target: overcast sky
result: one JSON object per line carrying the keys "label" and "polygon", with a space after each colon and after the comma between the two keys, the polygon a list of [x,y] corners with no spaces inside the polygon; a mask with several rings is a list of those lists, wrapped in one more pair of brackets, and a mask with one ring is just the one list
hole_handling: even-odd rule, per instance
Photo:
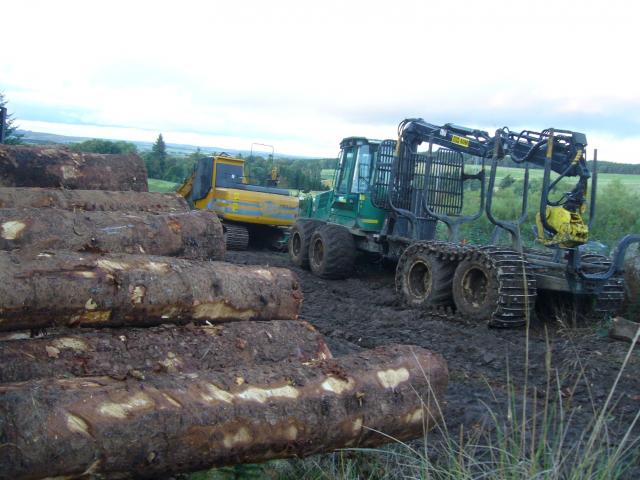
{"label": "overcast sky", "polygon": [[334,157],[341,138],[352,134],[384,139],[394,137],[399,120],[417,115],[432,123],[452,123],[488,129],[501,127],[539,129],[553,127],[586,132],[591,147],[599,148],[599,159],[640,163],[639,2],[628,1],[384,1],[160,1],[15,1],[1,3],[0,28],[4,44],[0,56],[0,85],[21,128],[63,134],[153,141],[160,131],[168,142],[248,149],[252,142],[271,143],[279,153]]}

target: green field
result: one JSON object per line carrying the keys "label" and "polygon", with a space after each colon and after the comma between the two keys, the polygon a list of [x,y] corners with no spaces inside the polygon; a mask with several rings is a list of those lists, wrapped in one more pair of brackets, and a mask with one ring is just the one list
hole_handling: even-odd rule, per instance
{"label": "green field", "polygon": [[[640,192],[640,175],[605,173],[598,174],[598,190],[600,191],[612,182],[618,180],[623,186],[628,188],[631,193]],[[503,178],[509,175],[518,181],[524,179],[524,169],[507,167],[499,167],[496,177],[496,185],[498,185]],[[333,181],[334,173],[334,169],[323,169],[321,172],[321,179],[330,183]],[[542,179],[543,174],[543,170],[539,169],[532,169],[530,172],[530,179]],[[473,167],[467,167],[468,172],[473,172]],[[571,177],[564,182],[572,183]]]}
{"label": "green field", "polygon": [[148,178],[148,183],[149,191],[154,192],[168,192],[175,191],[179,184],[171,182],[157,179]]}
{"label": "green field", "polygon": [[[624,186],[629,188],[632,192],[640,192],[640,175],[605,173],[598,174],[598,189],[599,191],[604,188],[612,182],[616,180],[620,181]],[[501,179],[509,175],[517,180],[522,180],[524,177],[524,169],[516,168],[504,167],[498,169],[496,176],[496,185],[500,182]],[[543,174],[543,170],[539,169],[532,169],[530,172],[530,179],[542,179]],[[571,183],[571,178],[566,179]]]}

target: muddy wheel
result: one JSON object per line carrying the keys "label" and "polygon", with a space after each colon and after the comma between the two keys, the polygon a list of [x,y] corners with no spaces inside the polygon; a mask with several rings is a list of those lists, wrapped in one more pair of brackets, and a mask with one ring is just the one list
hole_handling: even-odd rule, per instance
{"label": "muddy wheel", "polygon": [[302,219],[298,219],[291,229],[288,244],[288,250],[291,261],[296,265],[307,270],[309,267],[309,246],[312,234],[319,226],[323,225],[323,222],[318,220]]}
{"label": "muddy wheel", "polygon": [[352,235],[348,229],[339,225],[331,224],[327,224],[318,228],[311,237],[309,248],[309,260],[311,271],[316,275],[322,278],[328,278],[333,279],[349,277],[352,273],[354,268],[356,252],[355,243]]}
{"label": "muddy wheel", "polygon": [[226,249],[231,250],[242,251],[247,250],[249,243],[249,230],[244,226],[227,223],[223,225],[225,237]]}
{"label": "muddy wheel", "polygon": [[440,259],[433,253],[422,251],[407,251],[402,256],[398,264],[396,272],[396,287],[407,305],[415,307],[425,307],[431,305],[446,305],[451,303],[451,284],[455,264]]}
{"label": "muddy wheel", "polygon": [[472,259],[462,260],[456,269],[453,278],[453,298],[456,308],[464,315],[477,320],[489,320],[497,309],[499,285],[495,270],[478,260]]}

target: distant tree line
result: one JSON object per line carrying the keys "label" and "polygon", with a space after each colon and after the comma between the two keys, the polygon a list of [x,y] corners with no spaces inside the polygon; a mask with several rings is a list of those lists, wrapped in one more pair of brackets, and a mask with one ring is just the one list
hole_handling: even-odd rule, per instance
{"label": "distant tree line", "polygon": [[[192,172],[198,160],[206,155],[210,157],[216,153],[203,153],[199,149],[188,155],[172,155],[168,153],[162,134],[160,134],[150,151],[138,152],[137,146],[130,142],[93,139],[71,145],[72,150],[98,153],[117,154],[139,153],[145,161],[149,177],[179,183],[185,180]],[[337,162],[336,158],[312,159],[296,159],[253,156],[245,159],[245,173],[250,183],[266,186],[270,183],[272,168],[277,168],[279,179],[279,186],[283,188],[299,189],[305,191],[314,191],[328,189],[321,181],[321,170],[335,168]],[[640,164],[623,164],[605,161],[598,161],[598,173],[640,174]],[[516,163],[507,157],[500,163],[501,167],[523,168],[523,164]],[[476,165],[480,159],[465,155],[465,164]],[[589,168],[593,170],[593,161],[587,161]],[[542,167],[531,165],[530,168],[537,169]],[[19,142],[20,138],[14,138],[12,142]],[[504,182],[512,180],[508,176]],[[242,159],[242,154],[237,155]],[[500,186],[507,187],[511,184]]]}
{"label": "distant tree line", "polygon": [[249,183],[261,185],[269,185],[272,178],[272,170],[276,168],[279,179],[278,186],[284,188],[298,189],[306,191],[319,190],[324,190],[328,187],[322,185],[321,178],[321,172],[325,164],[324,159],[287,159],[257,156],[253,156],[245,159],[245,173],[248,177]]}
{"label": "distant tree line", "polygon": [[[618,163],[606,161],[597,161],[597,168],[599,173],[605,173],[628,174],[640,174],[640,164],[632,164]],[[587,161],[588,166],[591,171],[593,171],[593,161]]]}
{"label": "distant tree line", "polygon": [[[176,183],[181,183],[192,173],[198,160],[204,157],[212,157],[215,153],[203,153],[199,149],[188,155],[173,155],[169,154],[162,134],[160,134],[153,145],[150,151],[138,152],[137,146],[130,142],[93,139],[77,143],[69,147],[75,151],[111,154],[125,154],[136,153],[140,154],[144,161],[147,169],[149,178],[159,179]],[[250,183],[266,186],[270,184],[271,174],[273,167],[277,169],[279,180],[278,187],[304,190],[305,191],[327,189],[321,183],[321,169],[326,168],[334,168],[336,159],[287,159],[257,156],[245,158],[245,173]]]}
{"label": "distant tree line", "polygon": [[127,154],[138,153],[136,145],[132,143],[124,141],[114,141],[99,139],[92,139],[77,143],[72,144],[68,147],[73,151],[80,152],[96,153],[109,154]]}

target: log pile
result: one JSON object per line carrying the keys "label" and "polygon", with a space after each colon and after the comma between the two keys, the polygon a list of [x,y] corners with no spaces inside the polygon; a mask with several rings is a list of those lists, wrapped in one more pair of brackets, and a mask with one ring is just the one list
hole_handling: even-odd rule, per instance
{"label": "log pile", "polygon": [[157,478],[161,475],[206,469],[212,466],[259,462],[273,458],[308,455],[341,447],[366,447],[388,442],[390,437],[402,441],[420,436],[439,419],[443,393],[447,382],[446,364],[442,358],[418,347],[389,346],[336,359],[305,364],[268,364],[251,367],[232,367],[222,370],[201,370],[194,374],[149,375],[145,380],[102,377],[38,380],[0,385],[0,441],[6,448],[0,449],[1,479],[41,478],[64,476],[130,474],[139,478]]}
{"label": "log pile", "polygon": [[73,211],[79,210],[88,211],[109,211],[171,213],[187,212],[189,208],[185,198],[173,193],[91,190],[75,190],[27,187],[16,188],[12,187],[0,187],[0,208],[43,208],[47,207]]}
{"label": "log pile", "polygon": [[143,255],[104,255],[61,252],[44,253],[30,259],[0,251],[0,331],[43,328],[54,326],[146,326],[167,323],[185,324],[192,321],[213,323],[238,320],[297,319],[302,296],[296,277],[288,269],[234,265],[223,262],[207,262]]}
{"label": "log pile", "polygon": [[182,199],[147,193],[144,166],[134,157],[81,154],[59,149],[0,146],[0,185],[10,185],[0,189],[0,467],[0,479],[79,478],[154,478],[213,467],[325,452],[346,447],[364,447],[419,437],[439,419],[448,373],[443,358],[418,347],[391,346],[334,359],[323,338],[311,325],[298,319],[303,297],[296,276],[287,269],[259,266],[240,266],[221,262],[225,247],[219,220],[210,211],[187,212]]}
{"label": "log pile", "polygon": [[197,210],[181,213],[163,213],[107,211],[68,211],[55,208],[0,208],[0,250],[10,251],[19,249],[24,253],[36,253],[51,250],[86,251],[108,253],[141,253],[206,260],[223,260],[225,252],[223,228],[215,213],[207,210]]}
{"label": "log pile", "polygon": [[98,190],[118,190],[148,192],[146,167],[138,154],[120,155],[111,155],[75,152],[63,147],[40,147],[17,145],[0,145],[0,186],[9,187],[35,187]]}
{"label": "log pile", "polygon": [[331,354],[321,334],[306,322],[277,320],[261,322],[235,322],[218,325],[197,325],[180,326],[168,325],[146,328],[114,329],[59,333],[38,338],[0,341],[0,383],[20,382],[39,378],[85,376],[107,376],[124,379],[127,375],[140,378],[151,373],[184,373],[202,370],[217,370],[237,365],[250,366],[268,363],[300,363],[331,358]]}

